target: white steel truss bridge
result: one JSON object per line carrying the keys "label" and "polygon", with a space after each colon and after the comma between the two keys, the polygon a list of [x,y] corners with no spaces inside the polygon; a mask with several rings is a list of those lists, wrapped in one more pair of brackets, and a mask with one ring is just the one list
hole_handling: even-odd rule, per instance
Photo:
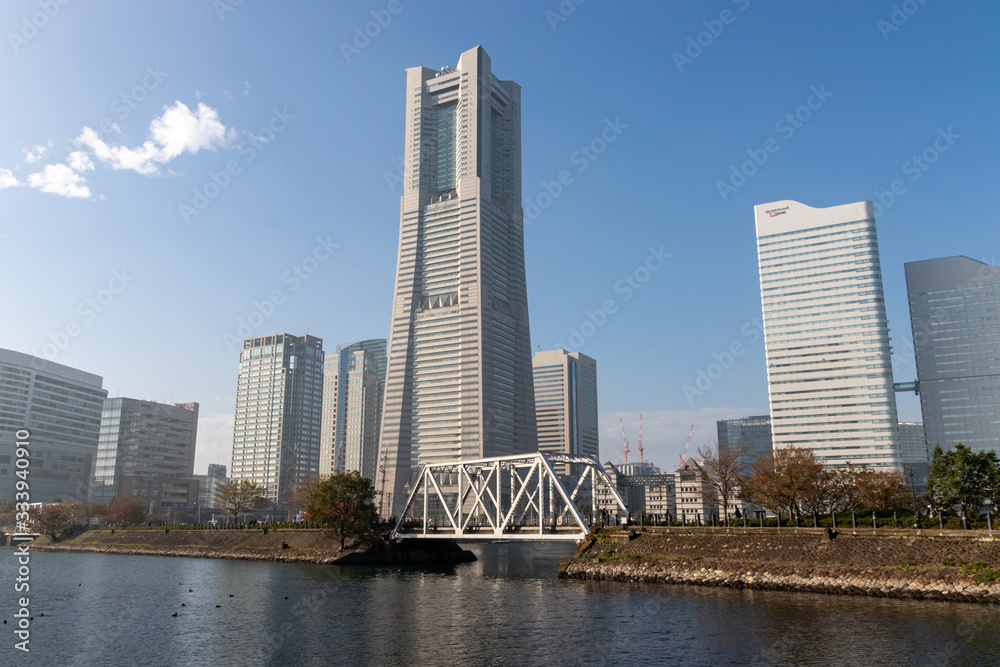
{"label": "white steel truss bridge", "polygon": [[[539,453],[424,465],[419,472],[404,509],[391,534],[391,539],[447,539],[461,541],[580,541],[590,531],[597,515],[598,496],[624,514],[628,512],[626,504],[596,458]],[[592,511],[585,518],[577,504],[589,502]],[[564,469],[566,474],[556,474],[554,463]]]}

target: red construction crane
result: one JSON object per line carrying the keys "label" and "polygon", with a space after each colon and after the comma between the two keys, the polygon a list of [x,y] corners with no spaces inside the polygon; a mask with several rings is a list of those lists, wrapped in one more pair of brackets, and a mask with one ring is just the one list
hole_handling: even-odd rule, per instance
{"label": "red construction crane", "polygon": [[644,458],[642,440],[642,414],[640,413],[639,435],[638,440],[638,449],[640,456],[640,463],[644,463]]}
{"label": "red construction crane", "polygon": [[689,450],[691,439],[693,432],[694,425],[692,425],[687,438],[683,452],[680,456],[680,465],[682,466],[685,464],[687,455]]}
{"label": "red construction crane", "polygon": [[623,421],[620,417],[620,420],[624,445],[624,462],[626,466],[628,464],[629,444],[626,435],[624,427]]}

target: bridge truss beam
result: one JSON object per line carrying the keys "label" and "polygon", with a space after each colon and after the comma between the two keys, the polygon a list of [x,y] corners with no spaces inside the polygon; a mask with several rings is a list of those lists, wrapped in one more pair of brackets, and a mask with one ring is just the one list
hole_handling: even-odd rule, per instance
{"label": "bridge truss beam", "polygon": [[[628,513],[626,504],[596,458],[540,453],[424,465],[420,471],[401,515],[391,534],[392,539],[444,539],[472,541],[578,541],[584,538],[595,522],[597,490],[602,489],[614,499],[622,512]],[[589,523],[579,511],[576,500],[589,494],[592,511]],[[561,477],[554,471],[553,464],[565,464],[570,475]]]}

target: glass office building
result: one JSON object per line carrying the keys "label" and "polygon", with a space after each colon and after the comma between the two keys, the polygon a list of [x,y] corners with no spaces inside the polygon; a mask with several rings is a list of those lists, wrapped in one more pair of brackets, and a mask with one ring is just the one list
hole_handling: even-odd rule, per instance
{"label": "glass office building", "polygon": [[354,471],[374,481],[376,476],[387,345],[386,339],[372,339],[338,346],[336,352],[326,357],[324,375],[323,418],[321,434],[320,478],[326,478],[333,474]]}
{"label": "glass office building", "polygon": [[194,496],[189,498],[189,490],[178,492],[175,498],[164,496],[163,480],[192,480],[199,408],[198,403],[184,403],[172,405],[115,396],[104,401],[96,467],[91,500],[104,505],[115,497],[135,496],[141,498],[149,512],[164,507],[191,507],[197,499],[197,484],[193,489]]}
{"label": "glass office building", "polygon": [[10,350],[0,349],[0,501],[14,499],[16,476],[16,432],[21,429],[29,430],[29,476],[30,498],[33,503],[66,499],[87,500],[97,452],[102,409],[107,394],[101,377],[38,357]]}
{"label": "glass office building", "polygon": [[976,450],[992,449],[1000,451],[1000,268],[965,257],[954,256],[907,263],[905,269],[919,393],[927,446],[932,450],[938,444],[947,449],[961,443]]}

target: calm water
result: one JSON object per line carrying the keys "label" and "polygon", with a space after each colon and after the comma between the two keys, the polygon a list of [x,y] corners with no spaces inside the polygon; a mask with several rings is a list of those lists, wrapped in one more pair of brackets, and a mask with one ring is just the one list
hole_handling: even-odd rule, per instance
{"label": "calm water", "polygon": [[572,547],[505,544],[473,547],[481,561],[438,570],[322,566],[154,557],[33,552],[31,558],[31,655],[15,651],[11,623],[15,606],[13,550],[0,547],[0,613],[9,623],[0,627],[0,664],[75,665],[320,665],[332,664],[413,665],[631,664],[750,665],[984,665],[1000,663],[1000,608],[956,603],[924,602],[687,587],[556,580],[556,565]]}

